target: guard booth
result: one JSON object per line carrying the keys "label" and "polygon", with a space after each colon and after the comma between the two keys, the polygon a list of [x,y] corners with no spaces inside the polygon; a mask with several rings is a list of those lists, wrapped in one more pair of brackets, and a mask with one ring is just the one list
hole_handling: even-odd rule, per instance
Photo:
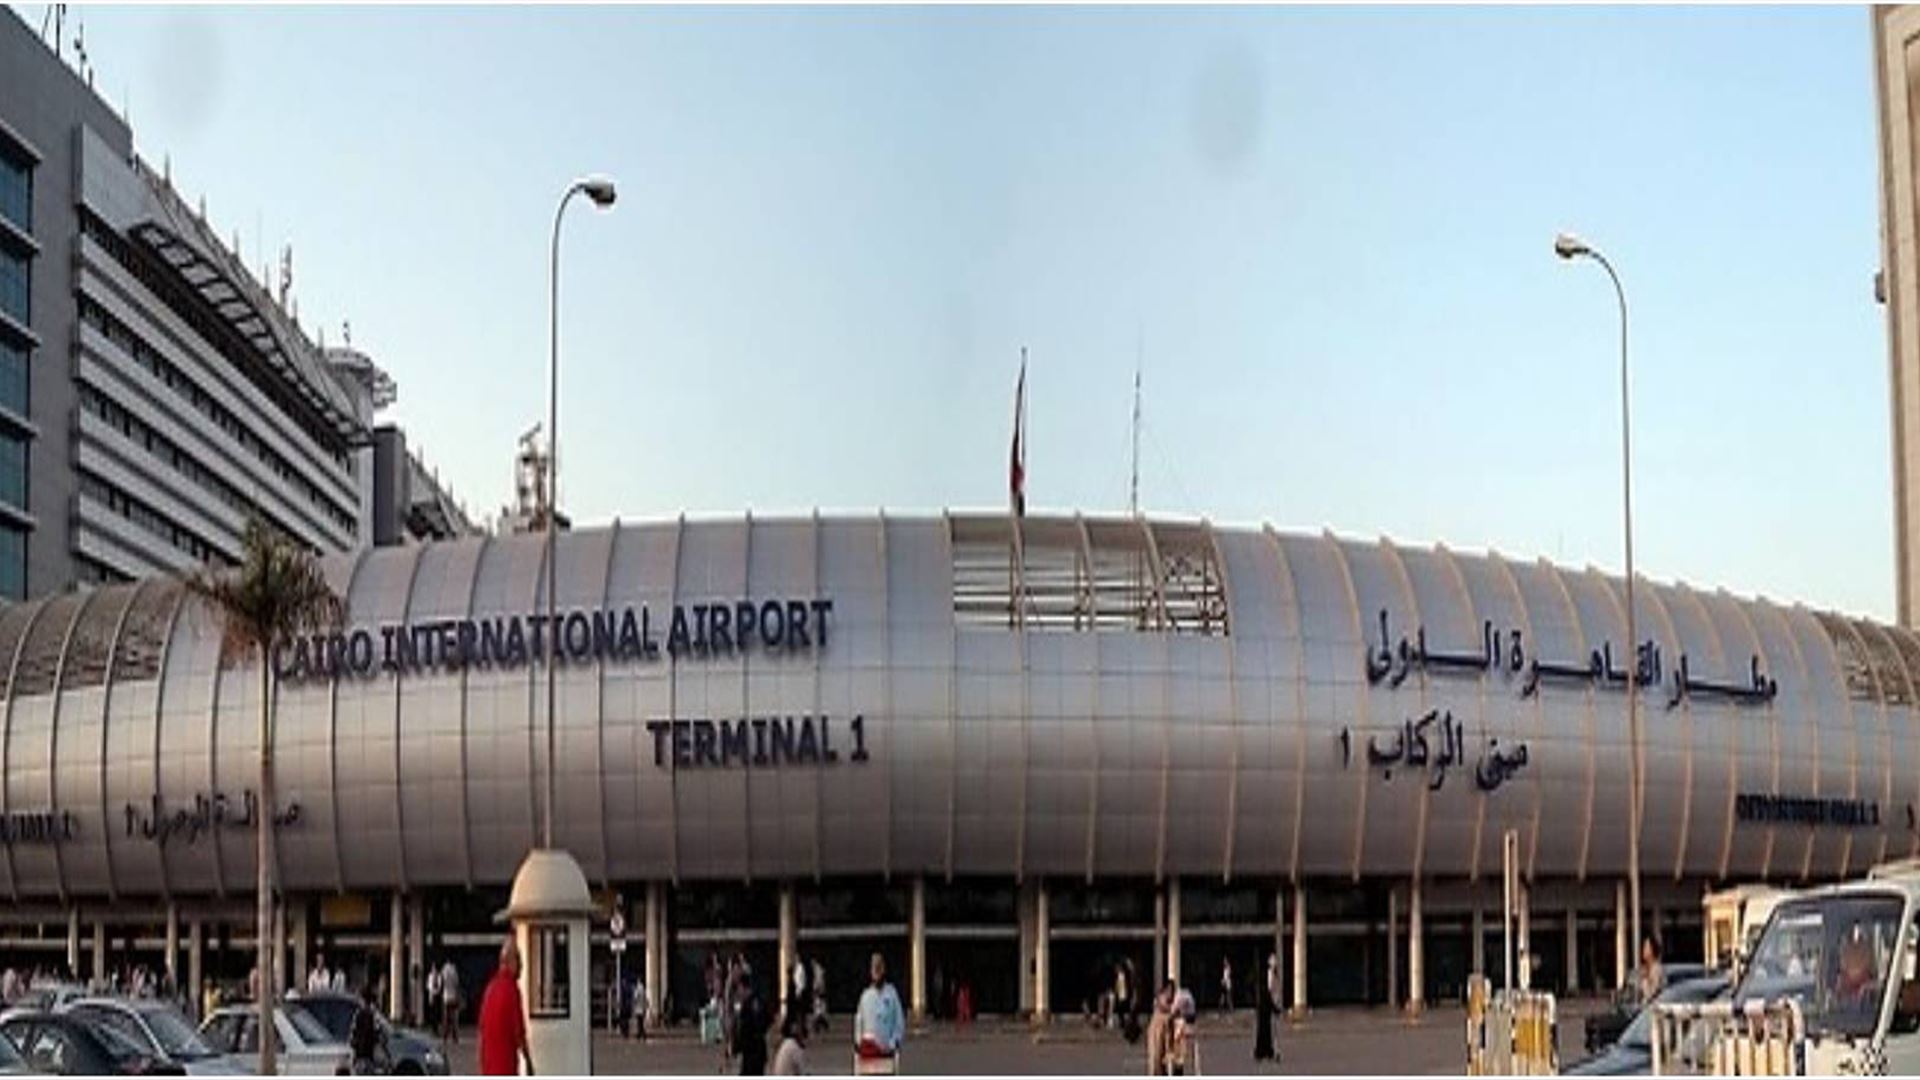
{"label": "guard booth", "polygon": [[520,987],[527,1016],[528,1044],[536,1071],[544,1075],[592,1073],[590,1000],[588,990],[590,920],[596,910],[584,876],[573,856],[563,851],[542,849],[530,852],[515,877],[505,918],[509,921],[522,958]]}

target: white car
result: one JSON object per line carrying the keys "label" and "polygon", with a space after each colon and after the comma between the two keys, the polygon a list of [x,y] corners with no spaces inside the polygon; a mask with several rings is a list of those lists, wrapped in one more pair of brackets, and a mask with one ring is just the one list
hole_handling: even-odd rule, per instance
{"label": "white car", "polygon": [[138,1047],[144,1048],[158,1061],[178,1066],[190,1075],[241,1075],[249,1070],[207,1045],[178,1008],[162,1000],[89,997],[72,1001],[58,1008],[56,1013],[76,1017],[90,1024],[109,1028]]}
{"label": "white car", "polygon": [[[304,1009],[283,1007],[274,1010],[275,1028],[278,1033],[278,1068],[282,1075],[330,1076],[345,1073],[351,1065],[350,1047],[336,1039]],[[201,1025],[200,1034],[214,1049],[249,1064],[256,1063],[259,1050],[258,1008],[252,1005],[233,1005],[216,1009]]]}

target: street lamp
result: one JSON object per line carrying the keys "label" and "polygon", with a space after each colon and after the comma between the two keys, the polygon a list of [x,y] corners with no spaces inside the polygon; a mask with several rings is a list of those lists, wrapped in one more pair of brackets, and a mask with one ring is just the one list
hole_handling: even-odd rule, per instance
{"label": "street lamp", "polygon": [[555,537],[557,522],[557,476],[559,356],[558,304],[559,296],[559,249],[561,226],[568,205],[576,194],[585,194],[598,208],[607,209],[615,203],[616,189],[612,178],[594,176],[574,180],[559,202],[553,223],[550,265],[550,375],[544,562],[546,567],[546,666],[547,670],[546,761],[543,795],[543,847],[553,848],[556,691],[556,662],[560,634],[555,620],[556,597]]}
{"label": "street lamp", "polygon": [[1636,628],[1634,588],[1627,303],[1619,277],[1607,257],[1577,236],[1563,231],[1554,238],[1554,251],[1561,259],[1569,261],[1584,257],[1598,263],[1606,272],[1613,285],[1618,303],[1620,322],[1620,375],[1622,434],[1623,511],[1627,653],[1627,685],[1630,750],[1629,871],[1631,948],[1637,951],[1641,946],[1641,901],[1640,854],[1643,771],[1643,757],[1638,708],[1640,651]]}

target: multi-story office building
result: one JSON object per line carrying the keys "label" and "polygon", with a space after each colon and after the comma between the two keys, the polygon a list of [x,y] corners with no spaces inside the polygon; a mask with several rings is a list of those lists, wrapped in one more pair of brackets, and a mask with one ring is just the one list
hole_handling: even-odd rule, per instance
{"label": "multi-story office building", "polygon": [[392,400],[392,382],[356,353],[372,384],[354,378],[285,311],[286,292],[272,296],[161,173],[135,156],[128,124],[12,13],[0,17],[0,598],[57,592],[78,583],[123,580],[236,558],[246,521],[256,514],[318,550],[347,550],[374,542],[374,505],[399,505],[388,540],[471,531],[463,515],[412,514],[412,502],[454,506],[424,469],[379,469],[373,412]]}

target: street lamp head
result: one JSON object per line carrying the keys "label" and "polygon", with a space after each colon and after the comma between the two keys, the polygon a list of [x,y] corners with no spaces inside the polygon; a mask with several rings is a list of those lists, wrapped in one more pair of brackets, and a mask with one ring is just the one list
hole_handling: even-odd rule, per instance
{"label": "street lamp head", "polygon": [[580,180],[577,185],[598,207],[604,209],[613,205],[616,199],[616,190],[614,181],[610,178],[597,176]]}
{"label": "street lamp head", "polygon": [[1574,234],[1563,232],[1556,235],[1554,243],[1554,251],[1561,259],[1570,260],[1579,256],[1591,254],[1592,250],[1587,243]]}

